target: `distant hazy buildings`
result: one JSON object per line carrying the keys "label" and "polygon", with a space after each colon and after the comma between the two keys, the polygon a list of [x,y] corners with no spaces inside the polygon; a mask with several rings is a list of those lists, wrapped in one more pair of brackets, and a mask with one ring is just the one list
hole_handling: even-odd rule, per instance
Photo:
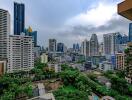
{"label": "distant hazy buildings", "polygon": [[129,26],[129,42],[132,42],[132,23],[130,23]]}
{"label": "distant hazy buildings", "polygon": [[16,35],[20,35],[23,31],[24,33],[25,23],[25,5],[21,3],[18,3],[14,2],[14,34]]}
{"label": "distant hazy buildings", "polygon": [[104,43],[103,42],[99,44],[99,55],[104,55]]}
{"label": "distant hazy buildings", "polygon": [[64,52],[64,43],[57,43],[57,52]]}
{"label": "distant hazy buildings", "polygon": [[73,51],[75,52],[79,52],[80,50],[79,44],[77,43],[75,44],[74,42],[73,47]]}
{"label": "distant hazy buildings", "polygon": [[125,35],[121,35],[118,31],[117,33],[113,33],[105,34],[103,35],[104,49],[104,54],[107,55],[116,54],[114,53],[123,52],[124,51],[123,44],[127,44],[128,40],[128,37]]}
{"label": "distant hazy buildings", "polygon": [[8,63],[7,72],[11,73],[17,71],[22,70],[27,71],[31,70],[34,66],[34,56],[33,52],[34,48],[32,38],[31,36],[14,35],[13,35],[10,35],[9,40],[9,54]]}
{"label": "distant hazy buildings", "polygon": [[57,45],[56,47],[57,42],[56,39],[49,39],[49,49],[48,47],[50,53],[51,52],[56,52]]}
{"label": "distant hazy buildings", "polygon": [[84,40],[81,45],[81,54],[82,54],[86,57],[90,56],[90,42],[86,40]]}
{"label": "distant hazy buildings", "polygon": [[9,40],[8,42],[10,31],[10,15],[8,11],[1,9],[0,10],[0,59],[6,59],[6,61],[8,57],[8,53],[9,49],[8,51]]}
{"label": "distant hazy buildings", "polygon": [[34,60],[37,61],[40,57],[42,50],[41,52],[41,47],[39,46],[35,46],[34,49]]}
{"label": "distant hazy buildings", "polygon": [[99,55],[99,46],[98,39],[96,34],[92,34],[90,41],[90,56],[94,56]]}

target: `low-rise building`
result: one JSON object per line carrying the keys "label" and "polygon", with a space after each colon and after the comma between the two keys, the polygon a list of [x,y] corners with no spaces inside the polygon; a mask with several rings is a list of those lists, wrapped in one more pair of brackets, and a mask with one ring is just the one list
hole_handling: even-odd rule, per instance
{"label": "low-rise building", "polygon": [[48,68],[51,69],[52,69],[56,72],[55,73],[61,72],[61,66],[58,64],[48,64]]}
{"label": "low-rise building", "polygon": [[112,97],[108,96],[105,96],[100,99],[102,100],[116,100]]}
{"label": "low-rise building", "polygon": [[101,63],[104,61],[106,61],[106,57],[104,56],[90,56],[92,57],[87,57],[87,61],[91,61],[93,65],[94,65],[98,66],[100,62]]}
{"label": "low-rise building", "polygon": [[48,61],[48,54],[44,53],[41,55],[41,63],[47,63]]}
{"label": "low-rise building", "polygon": [[103,62],[99,64],[99,69],[102,71],[114,70],[113,66],[112,66],[111,62],[105,61],[103,61]]}

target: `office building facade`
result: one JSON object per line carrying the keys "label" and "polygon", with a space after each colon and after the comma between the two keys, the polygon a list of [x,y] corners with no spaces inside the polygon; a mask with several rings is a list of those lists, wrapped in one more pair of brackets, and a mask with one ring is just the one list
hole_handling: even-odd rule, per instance
{"label": "office building facade", "polygon": [[23,31],[24,33],[25,25],[25,5],[21,3],[18,3],[14,2],[14,35],[20,35]]}

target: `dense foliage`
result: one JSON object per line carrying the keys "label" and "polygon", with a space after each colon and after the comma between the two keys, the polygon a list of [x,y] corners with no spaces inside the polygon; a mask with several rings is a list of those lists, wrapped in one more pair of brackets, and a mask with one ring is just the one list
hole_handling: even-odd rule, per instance
{"label": "dense foliage", "polygon": [[[132,91],[131,85],[128,85],[126,81],[121,79],[123,79],[124,75],[120,74],[124,72],[118,72],[115,74],[112,73],[114,72],[108,72],[104,74],[106,76],[111,79],[112,84],[112,88],[110,89],[109,89],[105,86],[98,83],[100,82],[97,82],[96,76],[91,74],[87,76],[87,75],[80,72],[76,69],[74,69],[66,65],[63,65],[62,67],[63,71],[60,74],[60,76],[63,82],[64,86],[63,86],[64,88],[63,89],[61,88],[54,92],[54,94],[56,98],[56,100],[76,100],[74,96],[74,94],[72,99],[71,94],[73,93],[69,92],[65,92],[65,87],[69,86],[69,85],[73,87],[79,91],[84,93],[82,94],[86,94],[86,99],[91,92],[95,93],[100,96],[106,96],[106,95],[114,97],[117,100],[131,100],[131,96],[130,96],[132,92],[131,89]],[[116,78],[118,77],[118,79],[113,79],[116,77],[114,76],[113,76],[114,78],[108,75],[112,75],[110,74],[117,75]],[[81,98],[77,100],[86,100],[85,97],[83,99],[80,92],[80,95],[79,95]],[[75,93],[76,93],[75,90],[73,94]]]}
{"label": "dense foliage", "polygon": [[60,77],[63,83],[63,87],[59,88],[56,92],[55,90],[54,93],[56,100],[88,100],[88,95],[90,94],[91,90],[87,84],[87,80],[85,79],[88,77],[86,77],[82,74],[76,69],[74,69],[66,65],[62,65],[62,72],[60,73]]}
{"label": "dense foliage", "polygon": [[27,78],[21,77],[17,74],[19,73],[16,73],[12,74],[6,74],[2,76],[1,75],[0,82],[0,100],[14,100],[17,96],[18,98],[20,94],[22,94],[27,97],[31,97],[32,95],[32,86],[30,78]]}
{"label": "dense foliage", "polygon": [[44,79],[56,78],[57,74],[55,73],[54,69],[49,69],[47,64],[39,63],[38,63],[34,65],[36,66],[31,70],[31,73],[35,75],[34,79],[33,80],[33,81],[46,80]]}
{"label": "dense foliage", "polygon": [[132,85],[127,83],[127,82],[124,77],[126,75],[123,73],[126,73],[121,71],[120,73],[119,71],[115,73],[109,71],[103,74],[110,79],[112,84],[112,89],[116,91],[121,95],[125,95],[129,97],[132,97]]}

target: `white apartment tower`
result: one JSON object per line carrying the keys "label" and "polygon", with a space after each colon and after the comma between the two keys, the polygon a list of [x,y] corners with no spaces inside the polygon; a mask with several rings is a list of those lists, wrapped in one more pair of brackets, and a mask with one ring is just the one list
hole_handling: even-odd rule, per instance
{"label": "white apartment tower", "polygon": [[10,15],[8,11],[1,9],[0,10],[0,59],[2,59],[7,60],[8,56],[8,45],[9,41],[7,40],[9,40],[10,28]]}
{"label": "white apartment tower", "polygon": [[10,35],[9,40],[9,54],[8,65],[7,72],[10,73],[21,70],[26,71],[27,71],[31,70],[34,66],[34,52],[33,54],[34,46],[33,41],[31,36],[14,35],[13,35]]}

